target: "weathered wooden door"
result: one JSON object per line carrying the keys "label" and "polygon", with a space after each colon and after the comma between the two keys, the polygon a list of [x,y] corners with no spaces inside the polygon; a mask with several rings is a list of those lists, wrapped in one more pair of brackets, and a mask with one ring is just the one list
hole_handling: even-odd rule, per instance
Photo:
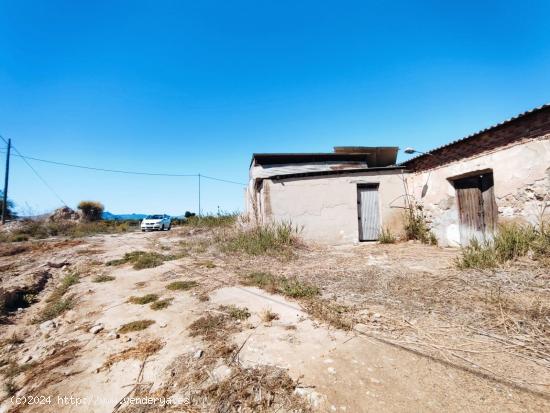
{"label": "weathered wooden door", "polygon": [[482,241],[487,239],[492,236],[496,228],[496,224],[498,213],[496,203],[494,197],[494,186],[492,173],[485,173],[479,175],[471,176],[454,181],[458,202],[461,245],[467,245],[473,238]]}
{"label": "weathered wooden door", "polygon": [[378,185],[362,185],[358,187],[358,210],[359,232],[359,241],[370,241],[377,240],[379,236],[379,212],[378,189]]}

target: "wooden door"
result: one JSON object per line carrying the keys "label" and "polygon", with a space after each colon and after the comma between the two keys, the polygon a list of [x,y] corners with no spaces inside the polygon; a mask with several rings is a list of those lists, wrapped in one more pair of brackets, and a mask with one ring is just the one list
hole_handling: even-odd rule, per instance
{"label": "wooden door", "polygon": [[486,173],[455,180],[454,185],[457,193],[460,227],[460,237],[462,245],[468,245],[472,239],[483,241],[491,237],[496,229],[496,224],[498,213],[496,203],[494,197],[494,186],[492,173]]}
{"label": "wooden door", "polygon": [[378,240],[380,224],[379,220],[379,210],[378,189],[377,185],[358,186],[358,210],[359,232],[359,241],[371,241]]}

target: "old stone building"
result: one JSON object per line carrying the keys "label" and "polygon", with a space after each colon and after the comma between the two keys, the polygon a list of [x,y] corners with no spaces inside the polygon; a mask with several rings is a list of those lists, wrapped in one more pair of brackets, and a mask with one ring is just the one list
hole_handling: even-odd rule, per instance
{"label": "old stone building", "polygon": [[250,179],[246,196],[246,207],[251,218],[261,223],[288,221],[301,228],[303,238],[334,244],[376,240],[382,228],[386,228],[395,234],[402,232],[404,211],[412,205],[420,205],[432,230],[441,245],[464,245],[474,238],[482,239],[490,236],[497,228],[498,223],[507,220],[519,220],[536,224],[550,216],[550,105],[545,105],[396,165],[397,147],[338,147],[331,153],[287,154],[254,154],[250,166]]}

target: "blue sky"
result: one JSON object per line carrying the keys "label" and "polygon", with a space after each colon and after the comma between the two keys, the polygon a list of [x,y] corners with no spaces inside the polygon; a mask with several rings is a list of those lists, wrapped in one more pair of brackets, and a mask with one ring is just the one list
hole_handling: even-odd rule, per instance
{"label": "blue sky", "polygon": [[[175,173],[200,173],[245,183],[252,152],[309,152],[330,151],[334,145],[392,145],[426,150],[463,136],[549,101],[550,81],[550,3],[546,1],[240,1],[0,1],[0,134],[12,140],[23,155],[103,168]],[[33,162],[35,168],[70,207],[84,199],[100,199],[111,212],[164,212],[175,214],[197,209],[197,178],[140,177],[93,172]],[[20,159],[13,158],[9,195],[23,211],[44,212],[61,204]],[[240,186],[203,180],[202,212],[242,209],[243,194]]]}

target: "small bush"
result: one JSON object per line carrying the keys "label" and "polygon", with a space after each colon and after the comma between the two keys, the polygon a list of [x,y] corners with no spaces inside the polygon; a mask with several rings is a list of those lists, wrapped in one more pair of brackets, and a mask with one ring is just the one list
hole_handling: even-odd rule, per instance
{"label": "small bush", "polygon": [[166,288],[169,290],[188,290],[199,285],[196,281],[176,281],[167,285]]}
{"label": "small bush", "polygon": [[91,281],[98,283],[108,282],[111,281],[115,280],[115,277],[107,275],[98,275]]}
{"label": "small bush", "polygon": [[269,225],[257,226],[248,230],[243,230],[225,237],[218,237],[218,241],[221,245],[222,250],[229,252],[242,252],[251,255],[276,255],[289,257],[293,255],[294,250],[299,244],[298,236],[299,230],[290,223],[274,223]]}
{"label": "small bush", "polygon": [[275,320],[277,320],[279,319],[279,315],[271,311],[271,309],[267,308],[263,310],[260,315],[261,316],[261,320],[265,323],[270,323]]}
{"label": "small bush", "polygon": [[150,308],[153,310],[157,311],[165,308],[172,304],[171,303],[173,299],[171,298],[166,298],[168,299],[159,300],[152,303],[151,302]]}
{"label": "small bush", "polygon": [[128,300],[129,303],[143,305],[151,303],[158,300],[158,295],[154,294],[149,294],[139,297],[131,296]]}
{"label": "small bush", "polygon": [[118,332],[122,334],[132,332],[139,331],[143,330],[147,328],[151,325],[155,323],[155,321],[153,320],[137,320],[139,321],[134,321],[123,325],[119,328]]}
{"label": "small bush", "polygon": [[382,244],[392,244],[396,242],[396,238],[391,232],[388,228],[384,228],[380,233],[379,238],[379,242]]}
{"label": "small bush", "polygon": [[254,272],[244,277],[243,282],[246,285],[256,286],[272,293],[279,293],[289,297],[298,298],[306,298],[318,295],[320,291],[316,286],[297,280],[299,279],[293,278],[279,277],[267,272]]}
{"label": "small bush", "polygon": [[493,246],[489,243],[481,243],[477,240],[473,239],[470,244],[462,249],[460,257],[457,258],[456,263],[458,268],[463,269],[474,268],[481,269],[494,268],[499,264]]}
{"label": "small bush", "polygon": [[493,268],[499,265],[516,259],[526,255],[531,251],[534,259],[540,260],[544,264],[548,265],[547,258],[550,253],[550,236],[542,224],[539,230],[531,225],[522,225],[515,223],[500,225],[499,229],[492,240],[481,242],[477,240],[472,240],[468,246],[462,248],[461,254],[456,261],[457,266],[462,269],[473,268]]}
{"label": "small bush", "polygon": [[418,240],[425,244],[437,245],[437,239],[434,234],[430,231],[421,205],[412,205],[405,211],[405,216],[404,225],[405,235],[408,240]]}
{"label": "small bush", "polygon": [[97,221],[101,220],[102,214],[104,211],[104,206],[100,202],[92,201],[82,201],[78,204],[77,208],[82,211],[83,217],[88,221]]}
{"label": "small bush", "polygon": [[236,320],[241,320],[241,321],[245,320],[250,317],[250,313],[246,307],[238,307],[234,305],[230,305],[228,306],[220,306],[220,311],[224,311],[225,312],[232,318]]}

